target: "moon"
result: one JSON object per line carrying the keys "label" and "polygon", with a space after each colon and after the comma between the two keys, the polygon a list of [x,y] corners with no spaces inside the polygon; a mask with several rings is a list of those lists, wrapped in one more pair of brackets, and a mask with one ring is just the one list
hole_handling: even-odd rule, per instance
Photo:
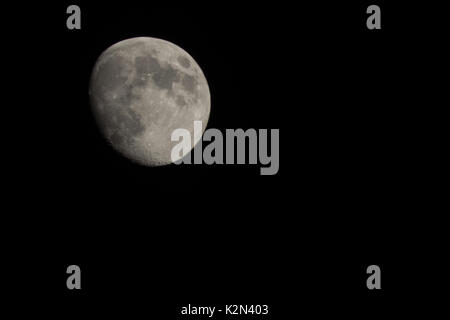
{"label": "moon", "polygon": [[[202,131],[206,128],[210,112],[210,96],[208,84],[202,71],[193,58],[183,49],[172,43],[161,39],[146,37],[138,37],[121,41],[108,48],[100,55],[95,64],[90,78],[89,93],[92,110],[101,133],[114,149],[127,158],[137,163],[148,166],[160,166],[172,163],[171,155],[172,147],[179,142],[170,141],[172,133],[175,129],[182,128],[190,132],[192,149],[202,136],[194,136],[194,121],[202,121]],[[172,161],[180,159],[181,155]]]}

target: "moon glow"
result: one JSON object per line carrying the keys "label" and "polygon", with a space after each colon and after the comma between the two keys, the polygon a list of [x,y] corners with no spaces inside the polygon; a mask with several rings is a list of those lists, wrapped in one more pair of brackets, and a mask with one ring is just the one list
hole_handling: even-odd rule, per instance
{"label": "moon glow", "polygon": [[201,137],[194,137],[194,121],[202,121],[202,129],[206,128],[210,111],[210,96],[208,84],[202,70],[189,54],[174,44],[164,40],[146,37],[128,39],[117,43],[104,51],[96,61],[91,76],[89,91],[92,110],[101,133],[115,150],[129,159],[140,164],[150,166],[166,165],[172,162],[171,155],[172,146],[178,142],[171,142],[171,134],[175,129],[184,128],[191,133],[191,144],[193,148]]}

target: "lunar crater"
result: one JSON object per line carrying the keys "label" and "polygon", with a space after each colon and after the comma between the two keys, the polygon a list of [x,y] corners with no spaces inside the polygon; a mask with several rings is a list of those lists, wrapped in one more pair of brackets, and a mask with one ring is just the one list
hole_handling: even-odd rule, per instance
{"label": "lunar crater", "polygon": [[184,56],[179,56],[177,59],[181,66],[185,68],[189,68],[190,67],[190,63],[188,58]]}

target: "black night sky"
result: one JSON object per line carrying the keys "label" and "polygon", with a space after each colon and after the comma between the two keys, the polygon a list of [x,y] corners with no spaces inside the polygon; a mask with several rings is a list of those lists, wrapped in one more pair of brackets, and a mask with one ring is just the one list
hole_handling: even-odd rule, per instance
{"label": "black night sky", "polygon": [[[269,319],[300,318],[303,312],[320,316],[344,315],[357,319],[374,319],[386,313],[408,283],[406,276],[399,277],[415,246],[408,223],[418,222],[415,215],[425,204],[418,201],[420,173],[410,174],[417,168],[414,155],[423,127],[417,122],[426,99],[417,80],[419,73],[428,71],[419,63],[434,40],[422,29],[405,25],[405,8],[382,2],[382,30],[367,31],[365,10],[370,3],[351,4],[343,1],[308,3],[281,2],[165,3],[123,1],[119,2],[64,1],[57,4],[35,3],[25,9],[7,7],[4,14],[17,17],[5,25],[21,35],[8,37],[9,54],[22,61],[10,82],[14,84],[7,94],[14,97],[14,119],[27,115],[12,144],[5,168],[15,176],[8,183],[16,217],[11,225],[19,226],[21,256],[23,269],[39,260],[39,284],[29,290],[25,281],[16,287],[54,302],[54,312],[76,319],[88,315],[116,315],[177,319],[179,306],[186,304],[266,303],[274,309]],[[207,128],[280,129],[280,169],[275,176],[260,176],[260,165],[187,165],[150,168],[131,163],[106,144],[98,130],[89,105],[88,86],[93,65],[102,51],[118,41],[139,36],[157,37],[173,42],[188,52],[201,67],[207,79],[211,96],[211,113]],[[83,271],[83,291],[70,293],[65,286],[65,268],[78,263]],[[367,292],[365,268],[371,264],[379,264],[383,271],[383,291]],[[67,30],[65,9],[71,4],[81,5],[82,30]]]}

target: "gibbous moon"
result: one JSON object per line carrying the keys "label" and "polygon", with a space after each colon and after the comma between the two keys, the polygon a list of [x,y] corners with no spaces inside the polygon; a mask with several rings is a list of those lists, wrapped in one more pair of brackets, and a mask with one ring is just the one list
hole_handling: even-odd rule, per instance
{"label": "gibbous moon", "polygon": [[202,136],[194,136],[194,121],[202,121],[202,130],[206,128],[210,110],[210,96],[208,84],[202,70],[189,54],[174,44],[164,40],[146,37],[128,39],[117,43],[104,51],[97,60],[92,72],[89,91],[92,109],[99,128],[106,140],[120,153],[131,160],[140,164],[150,166],[166,165],[172,162],[171,155],[172,147],[179,142],[171,142],[171,133],[181,127],[190,131],[192,149]]}

